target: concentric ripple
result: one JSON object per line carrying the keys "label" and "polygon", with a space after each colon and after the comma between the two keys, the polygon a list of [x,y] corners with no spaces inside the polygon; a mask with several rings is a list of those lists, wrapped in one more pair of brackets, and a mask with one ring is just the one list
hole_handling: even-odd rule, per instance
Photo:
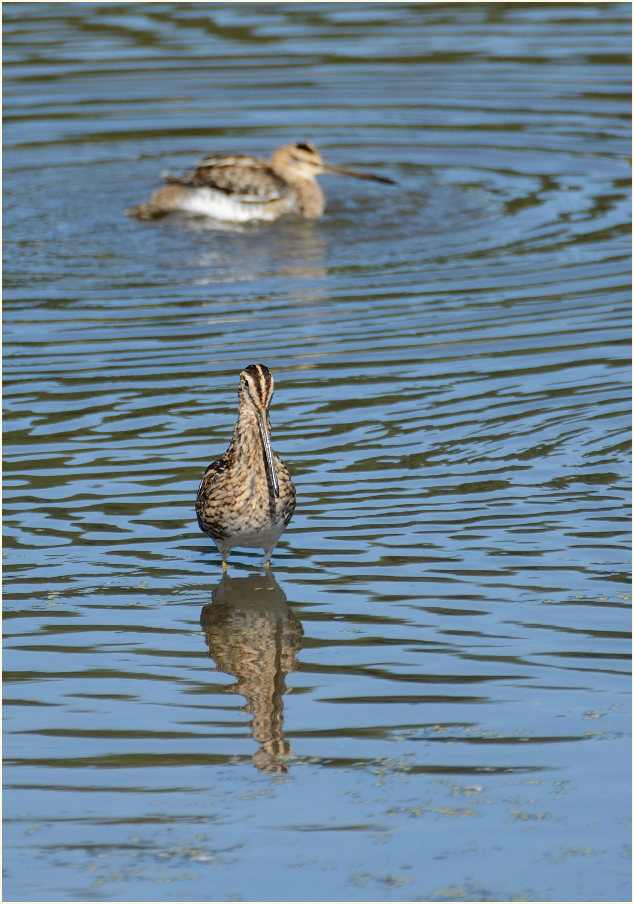
{"label": "concentric ripple", "polygon": [[[623,4],[391,4],[12,3],[4,7],[4,327],[5,897],[18,900],[308,900],[631,900],[625,854],[629,769],[630,65],[630,9]],[[181,170],[212,150],[260,153],[308,137],[330,160],[393,177],[397,187],[324,176],[329,206],[324,219],[230,228],[182,215],[144,224],[123,217],[123,209],[150,196],[163,170]],[[256,551],[234,551],[230,576],[222,579],[214,546],[197,529],[192,505],[203,468],[227,446],[235,415],[238,372],[260,360],[274,372],[273,440],[298,485],[297,513],[274,554],[274,575],[262,575]]]}

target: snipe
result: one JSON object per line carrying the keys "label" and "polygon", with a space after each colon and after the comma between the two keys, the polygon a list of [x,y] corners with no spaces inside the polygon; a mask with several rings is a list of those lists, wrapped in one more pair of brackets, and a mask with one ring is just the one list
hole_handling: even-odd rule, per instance
{"label": "snipe", "polygon": [[223,456],[209,465],[200,483],[196,503],[196,510],[200,528],[214,540],[222,558],[223,571],[227,569],[227,558],[234,547],[260,548],[264,550],[264,565],[268,566],[271,555],[281,535],[290,521],[295,508],[296,494],[288,469],[272,449],[269,416],[269,410],[274,388],[273,376],[264,364],[252,364],[240,373],[238,389],[239,408],[231,442]]}
{"label": "snipe", "polygon": [[148,201],[127,209],[126,214],[143,219],[159,217],[176,210],[205,215],[218,220],[240,223],[259,220],[271,221],[286,213],[295,213],[307,218],[317,218],[323,214],[326,204],[324,195],[317,181],[317,176],[328,173],[341,174],[388,184],[396,184],[393,179],[329,163],[324,160],[313,143],[306,141],[284,146],[276,150],[269,161],[247,155],[209,156],[201,160],[192,171],[180,176],[164,175],[167,185],[157,190]]}

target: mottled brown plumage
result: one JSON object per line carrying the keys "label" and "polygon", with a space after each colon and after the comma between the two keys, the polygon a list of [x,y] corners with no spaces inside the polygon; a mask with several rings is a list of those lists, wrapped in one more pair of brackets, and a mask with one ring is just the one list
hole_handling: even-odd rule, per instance
{"label": "mottled brown plumage", "polygon": [[288,183],[276,173],[268,162],[248,155],[229,155],[227,156],[209,156],[199,161],[194,170],[181,176],[165,175],[165,180],[170,183],[193,187],[208,186],[229,194],[251,198],[255,201],[268,201],[279,198],[288,193],[289,189]]}
{"label": "mottled brown plumage", "polygon": [[231,443],[223,456],[209,465],[200,483],[196,503],[196,511],[201,530],[213,538],[220,552],[224,570],[231,549],[235,547],[263,548],[265,555],[263,564],[268,565],[273,549],[292,517],[295,507],[296,494],[288,469],[271,448],[269,415],[268,411],[274,388],[273,376],[264,364],[252,364],[241,373],[238,387],[239,407]]}
{"label": "mottled brown plumage", "polygon": [[258,220],[271,221],[286,213],[295,213],[309,219],[322,216],[326,205],[325,198],[317,180],[319,174],[336,173],[395,185],[392,179],[327,163],[312,142],[299,142],[276,149],[269,161],[247,155],[209,156],[201,160],[193,170],[180,176],[166,175],[167,185],[157,190],[148,201],[127,209],[127,214],[144,220],[162,216],[174,210],[206,215],[215,219],[238,223]]}

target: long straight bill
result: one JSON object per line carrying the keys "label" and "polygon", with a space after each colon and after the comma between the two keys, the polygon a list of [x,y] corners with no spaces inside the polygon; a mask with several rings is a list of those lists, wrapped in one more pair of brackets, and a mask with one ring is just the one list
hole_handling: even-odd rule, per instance
{"label": "long straight bill", "polygon": [[342,166],[324,162],[322,166],[325,173],[329,173],[351,176],[356,178],[379,182],[386,184],[398,185],[396,181],[390,178],[372,173],[360,171]]}
{"label": "long straight bill", "polygon": [[266,413],[258,409],[257,414],[259,427],[265,455],[265,464],[268,475],[276,497],[279,497],[279,487],[271,444],[267,421]]}

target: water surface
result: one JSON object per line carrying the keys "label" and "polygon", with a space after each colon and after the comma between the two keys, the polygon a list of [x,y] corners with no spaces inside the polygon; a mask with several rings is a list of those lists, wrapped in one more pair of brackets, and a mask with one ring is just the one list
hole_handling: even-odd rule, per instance
{"label": "water surface", "polygon": [[[630,900],[629,825],[629,628],[630,6],[625,4],[376,4],[13,3],[4,5],[4,323],[5,901],[318,900]],[[329,206],[323,219],[229,229],[178,214],[152,224],[126,219],[122,209],[150,196],[162,170],[182,170],[211,150],[259,153],[307,137],[330,159],[397,179],[400,187],[324,177]],[[201,472],[228,444],[235,415],[238,372],[260,360],[274,371],[273,437],[298,486],[298,510],[265,575],[257,551],[235,551],[225,579],[214,546],[197,528],[192,506]]]}

